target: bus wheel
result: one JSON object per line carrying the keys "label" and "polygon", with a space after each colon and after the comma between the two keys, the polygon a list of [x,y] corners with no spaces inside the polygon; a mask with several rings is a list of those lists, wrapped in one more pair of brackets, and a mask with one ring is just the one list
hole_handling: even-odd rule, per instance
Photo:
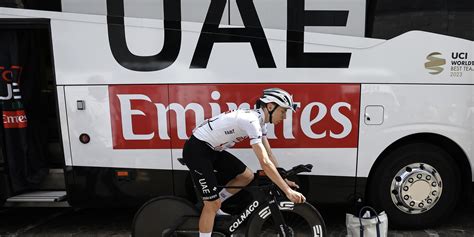
{"label": "bus wheel", "polygon": [[387,212],[391,226],[397,228],[421,228],[433,226],[439,223],[453,211],[459,198],[461,187],[460,188],[461,179],[459,168],[448,153],[438,146],[426,143],[416,143],[400,147],[393,151],[384,158],[371,177],[369,184],[369,191],[368,198],[370,203],[376,208]]}

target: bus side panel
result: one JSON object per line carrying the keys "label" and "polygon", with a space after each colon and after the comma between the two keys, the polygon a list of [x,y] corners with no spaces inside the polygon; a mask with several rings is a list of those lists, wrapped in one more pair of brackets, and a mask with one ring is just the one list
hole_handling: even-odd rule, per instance
{"label": "bus side panel", "polygon": [[[474,145],[473,133],[474,127],[474,101],[472,100],[474,92],[474,86],[470,85],[406,85],[372,84],[370,85],[362,85],[360,140],[357,177],[368,177],[374,163],[381,153],[390,145],[401,138],[418,133],[431,133],[441,135],[455,142],[464,152],[470,160],[474,159],[473,149]],[[366,115],[375,116],[372,109],[377,107],[381,107],[380,124],[371,124]],[[371,117],[372,121],[377,118]]]}
{"label": "bus side panel", "polygon": [[[151,128],[140,113],[144,106],[155,106],[151,104],[144,104],[143,97],[138,96],[133,86],[67,86],[65,90],[66,104],[72,156],[72,166],[68,167],[66,172],[68,179],[68,193],[72,203],[80,203],[90,198],[90,205],[112,199],[118,201],[132,204],[157,195],[173,195],[171,164],[170,141],[163,141],[158,149],[143,150],[134,148],[143,141],[143,136],[156,136],[146,131]],[[154,92],[166,101],[167,95],[167,85]],[[80,136],[86,134],[90,137],[90,141],[81,141]],[[129,125],[132,121],[140,125],[132,129]],[[118,203],[110,203],[111,206]]]}
{"label": "bus side panel", "polygon": [[[155,169],[171,169],[170,141],[163,141],[154,149],[144,151],[136,148],[142,144],[148,138],[158,137],[147,124],[148,117],[139,115],[141,106],[155,106],[151,104],[144,105],[146,101],[145,97],[136,96],[132,86],[118,86],[112,87],[102,86],[71,86],[66,88],[66,95],[68,118],[68,122],[71,144],[73,166],[113,167]],[[91,140],[85,144],[81,142],[79,138],[81,134],[88,134]],[[163,99],[167,97],[167,87],[165,85],[158,93]],[[140,124],[132,129],[130,122]],[[83,103],[84,109],[82,110],[78,107],[78,103]],[[130,96],[120,96],[126,93]],[[119,129],[112,129],[113,125]],[[109,95],[111,100],[109,105]]]}

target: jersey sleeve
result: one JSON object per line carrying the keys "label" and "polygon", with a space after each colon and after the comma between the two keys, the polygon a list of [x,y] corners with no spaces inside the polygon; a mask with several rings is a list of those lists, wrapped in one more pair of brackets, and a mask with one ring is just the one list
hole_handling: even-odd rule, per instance
{"label": "jersey sleeve", "polygon": [[244,116],[243,118],[239,120],[239,124],[240,128],[246,132],[248,136],[250,141],[250,145],[261,143],[263,134],[262,132],[262,128],[260,125],[258,117],[248,114],[248,116]]}
{"label": "jersey sleeve", "polygon": [[268,132],[267,128],[267,124],[264,124],[262,127],[262,136],[265,136],[266,137]]}

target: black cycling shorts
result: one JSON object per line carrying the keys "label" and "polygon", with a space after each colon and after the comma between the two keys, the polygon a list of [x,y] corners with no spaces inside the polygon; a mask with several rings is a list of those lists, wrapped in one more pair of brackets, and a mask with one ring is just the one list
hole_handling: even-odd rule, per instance
{"label": "black cycling shorts", "polygon": [[[230,153],[225,151],[215,151],[205,142],[200,140],[193,136],[185,143],[183,150],[183,158],[192,176],[194,184],[201,193],[202,199],[205,201],[212,201],[219,198],[218,193],[220,190],[217,188],[218,182],[216,175],[222,177],[227,181],[226,182],[234,178],[245,171],[246,165]],[[225,185],[225,183],[220,183],[219,185]]]}

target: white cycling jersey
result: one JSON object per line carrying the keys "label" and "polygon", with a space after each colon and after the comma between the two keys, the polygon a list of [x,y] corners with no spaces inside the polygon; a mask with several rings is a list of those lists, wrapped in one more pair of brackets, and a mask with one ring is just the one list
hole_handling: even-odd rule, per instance
{"label": "white cycling jersey", "polygon": [[262,136],[266,136],[267,130],[263,109],[257,109],[253,110],[247,109],[239,109],[226,112],[206,120],[193,131],[193,135],[198,139],[207,142],[215,151],[222,151],[233,146],[248,137],[250,141],[250,145],[256,144],[262,142]]}

